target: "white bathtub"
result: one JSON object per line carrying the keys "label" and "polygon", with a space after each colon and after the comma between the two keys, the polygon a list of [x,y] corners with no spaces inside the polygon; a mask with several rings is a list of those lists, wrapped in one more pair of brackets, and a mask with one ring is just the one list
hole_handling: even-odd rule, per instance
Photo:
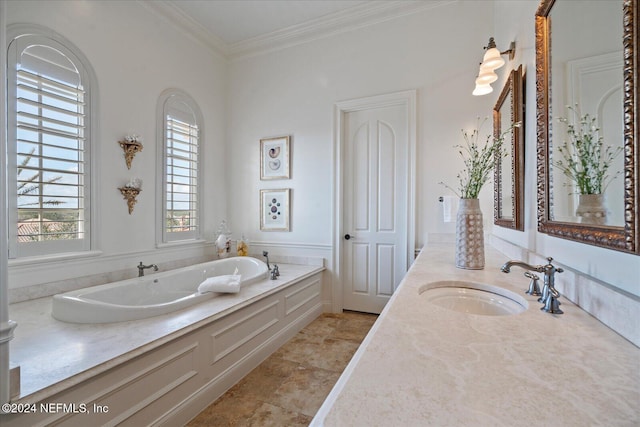
{"label": "white bathtub", "polygon": [[175,311],[209,299],[221,294],[213,293],[199,294],[197,290],[199,284],[209,277],[231,274],[238,268],[238,274],[242,274],[241,287],[267,278],[267,265],[260,260],[249,257],[233,257],[154,274],[82,289],[53,296],[52,317],[62,321],[76,323],[107,323],[142,319]]}

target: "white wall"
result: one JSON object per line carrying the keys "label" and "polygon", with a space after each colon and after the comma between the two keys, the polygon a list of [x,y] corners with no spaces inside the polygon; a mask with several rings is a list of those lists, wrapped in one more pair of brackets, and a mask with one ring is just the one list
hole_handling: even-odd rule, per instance
{"label": "white wall", "polygon": [[[491,116],[490,100],[472,96],[475,76],[493,25],[491,2],[464,1],[455,2],[389,21],[324,38],[267,54],[233,60],[229,69],[229,122],[228,127],[229,195],[229,220],[231,229],[238,233],[243,232],[262,248],[281,254],[323,256],[327,262],[328,276],[335,280],[333,261],[333,183],[334,105],[340,101],[412,89],[418,89],[418,134],[417,143],[416,246],[425,244],[428,233],[454,233],[455,223],[443,223],[439,195],[452,194],[437,182],[444,181],[456,187],[456,174],[462,167],[462,162],[453,146],[462,142],[461,128],[474,128],[478,116]],[[259,228],[259,191],[263,188],[292,188],[291,232],[261,232]],[[291,180],[260,181],[259,139],[286,134],[291,135]],[[492,189],[489,185],[482,195],[487,227],[491,223]],[[326,281],[323,297],[327,309],[339,307],[340,296],[330,294],[331,284]],[[487,135],[491,133],[490,120],[484,128]]]}
{"label": "white wall", "polygon": [[[204,115],[205,144],[203,169],[206,183],[203,224],[206,238],[210,240],[218,224],[226,212],[225,169],[225,118],[227,60],[219,57],[138,2],[84,1],[9,1],[6,8],[6,23],[30,23],[48,27],[70,40],[85,54],[97,74],[99,103],[98,118],[99,131],[97,140],[92,142],[98,150],[99,182],[98,203],[100,216],[97,231],[101,256],[92,259],[27,265],[21,262],[10,268],[10,289],[46,282],[129,268],[134,275],[137,261],[154,262],[165,268],[162,262],[187,257],[201,256],[211,249],[202,244],[169,253],[156,250],[155,231],[156,195],[156,103],[161,92],[168,88],[179,88],[192,95]],[[144,138],[144,150],[136,155],[130,171],[126,168],[122,148],[116,143],[129,133],[137,133]],[[117,189],[133,176],[143,178],[143,189],[132,215],[128,215],[126,203]]]}
{"label": "white wall", "polygon": [[[443,224],[438,196],[451,193],[437,183],[444,180],[455,187],[455,176],[462,164],[453,145],[462,142],[461,128],[471,129],[475,124],[477,116],[489,116],[492,110],[488,98],[473,97],[471,93],[478,64],[493,27],[491,2],[452,2],[452,3],[391,21],[325,38],[265,55],[235,60],[230,64],[229,137],[230,190],[229,215],[232,229],[248,233],[252,239],[261,241],[318,243],[328,245],[332,244],[333,106],[338,101],[410,89],[418,89],[417,208],[417,245],[422,246],[426,233],[454,232],[454,224]],[[292,228],[290,233],[267,233],[259,231],[258,189],[288,187],[293,189]],[[292,134],[292,179],[276,181],[259,181],[259,138],[283,134]],[[490,223],[492,189],[488,186],[484,208]],[[483,130],[490,134],[490,120]]]}

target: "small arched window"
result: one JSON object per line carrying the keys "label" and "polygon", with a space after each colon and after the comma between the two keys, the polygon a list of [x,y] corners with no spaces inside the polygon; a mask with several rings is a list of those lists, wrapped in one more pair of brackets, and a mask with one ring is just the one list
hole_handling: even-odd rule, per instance
{"label": "small arched window", "polygon": [[161,231],[158,235],[163,237],[160,243],[199,239],[201,230],[201,172],[200,168],[202,155],[203,123],[201,112],[194,100],[181,90],[171,89],[162,93],[158,102],[159,144],[158,168],[162,173],[161,195],[157,198],[163,203],[159,210],[162,214]]}
{"label": "small arched window", "polygon": [[8,48],[8,166],[10,234],[10,258],[91,250],[91,114],[93,75],[86,60],[78,50],[60,36],[45,30],[39,33],[31,28],[27,31],[15,31]]}

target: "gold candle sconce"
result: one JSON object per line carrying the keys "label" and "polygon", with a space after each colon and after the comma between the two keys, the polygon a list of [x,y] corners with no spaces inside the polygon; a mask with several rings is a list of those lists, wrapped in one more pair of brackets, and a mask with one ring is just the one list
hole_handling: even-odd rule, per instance
{"label": "gold candle sconce", "polygon": [[118,190],[122,193],[123,197],[127,202],[128,209],[128,213],[131,215],[133,211],[135,205],[137,201],[137,197],[141,190],[140,188],[129,187],[125,186],[126,187],[119,187]]}
{"label": "gold candle sconce", "polygon": [[125,137],[126,140],[118,141],[119,145],[123,148],[126,164],[128,169],[130,169],[132,161],[136,153],[140,152],[143,148],[143,144],[139,140],[138,136],[134,135]]}

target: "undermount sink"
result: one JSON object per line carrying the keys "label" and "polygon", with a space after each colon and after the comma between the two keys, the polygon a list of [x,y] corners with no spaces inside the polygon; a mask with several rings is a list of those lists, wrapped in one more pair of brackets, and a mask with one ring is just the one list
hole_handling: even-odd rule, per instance
{"label": "undermount sink", "polygon": [[520,313],[528,309],[528,303],[523,297],[500,287],[481,283],[451,280],[452,281],[439,281],[426,284],[419,289],[420,296],[429,302],[440,307],[459,312],[471,314],[493,316],[511,315]]}

